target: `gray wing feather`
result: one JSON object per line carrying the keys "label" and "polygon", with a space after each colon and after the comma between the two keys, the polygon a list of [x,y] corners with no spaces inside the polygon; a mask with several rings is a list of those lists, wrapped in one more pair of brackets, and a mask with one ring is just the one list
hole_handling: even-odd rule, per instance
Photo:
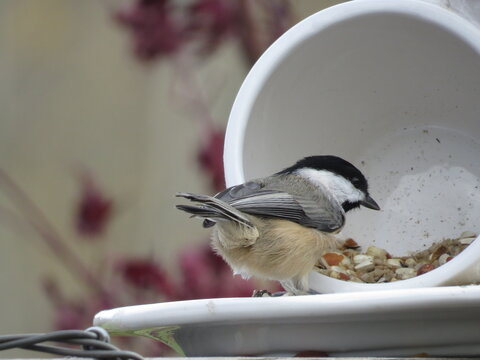
{"label": "gray wing feather", "polygon": [[305,226],[312,227],[327,232],[332,232],[342,227],[344,222],[344,216],[340,206],[325,198],[320,202],[317,197],[312,197],[312,199],[308,199],[302,196],[289,194],[288,192],[281,190],[263,188],[261,184],[253,182],[249,182],[244,184],[232,187],[214,196],[226,202],[237,209],[248,214],[285,219]]}

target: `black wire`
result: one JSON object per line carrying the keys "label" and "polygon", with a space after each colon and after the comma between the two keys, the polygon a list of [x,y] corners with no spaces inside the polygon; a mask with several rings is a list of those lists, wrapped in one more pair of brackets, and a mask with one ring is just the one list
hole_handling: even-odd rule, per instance
{"label": "black wire", "polygon": [[65,348],[53,346],[45,345],[31,345],[22,348],[26,349],[59,355],[79,357],[95,358],[102,359],[126,359],[143,360],[143,357],[136,353],[128,351],[118,350],[84,350]]}
{"label": "black wire", "polygon": [[70,340],[65,340],[63,341],[69,344],[80,345],[82,345],[85,349],[85,347],[90,348],[102,349],[107,350],[118,350],[118,348],[111,344],[98,340],[82,339],[80,340],[74,339]]}
{"label": "black wire", "polygon": [[[0,336],[0,351],[15,348],[19,348],[59,355],[78,357],[85,357],[101,359],[106,359],[125,360],[129,359],[136,360],[143,360],[143,357],[134,352],[121,350],[109,343],[109,337],[107,332],[103,329],[97,327],[93,327],[86,330],[64,330],[47,333],[22,334],[6,335]],[[69,347],[64,347],[39,344],[45,342],[62,342],[68,344],[81,345],[84,349],[77,349]]]}
{"label": "black wire", "polygon": [[63,330],[42,334],[35,334],[21,335],[23,334],[12,335],[10,336],[18,337],[14,340],[6,341],[7,342],[2,341],[3,335],[0,339],[0,350],[5,350],[13,348],[25,346],[30,344],[34,344],[47,341],[60,341],[69,339],[74,338],[85,338],[96,339],[97,337],[94,333],[78,330]]}

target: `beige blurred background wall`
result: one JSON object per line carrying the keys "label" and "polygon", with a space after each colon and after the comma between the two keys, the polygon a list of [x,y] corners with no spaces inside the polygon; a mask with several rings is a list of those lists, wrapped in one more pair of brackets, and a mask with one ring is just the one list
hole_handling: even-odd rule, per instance
{"label": "beige blurred background wall", "polygon": [[[171,63],[161,61],[149,66],[142,65],[131,56],[129,38],[111,19],[111,10],[124,2],[90,0],[2,0],[0,4],[0,165],[28,194],[86,262],[94,266],[109,252],[136,254],[151,253],[169,267],[174,267],[175,253],[189,244],[202,241],[209,232],[174,209],[175,199],[173,195],[176,191],[209,192],[209,188],[194,159],[194,153],[199,143],[197,126],[185,106],[173,98]],[[62,286],[71,294],[80,294],[83,288],[64,269],[35,233],[25,227],[18,228],[0,217],[0,333],[30,332],[50,330],[52,325],[52,305],[46,298],[39,283],[46,274],[60,275]],[[72,224],[72,204],[78,196],[78,174],[83,168],[91,171],[101,188],[116,201],[117,210],[104,240],[93,246],[77,235]],[[247,72],[235,44],[228,44],[195,70],[200,83],[208,83],[212,115],[219,123],[226,124],[229,111],[237,91]],[[339,1],[294,1],[294,11],[298,20]],[[12,208],[11,202],[0,190],[0,206]]]}

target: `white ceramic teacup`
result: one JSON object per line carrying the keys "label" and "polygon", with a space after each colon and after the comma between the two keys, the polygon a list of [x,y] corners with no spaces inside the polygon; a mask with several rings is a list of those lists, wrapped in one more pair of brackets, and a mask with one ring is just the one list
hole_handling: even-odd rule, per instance
{"label": "white ceramic teacup", "polygon": [[[229,118],[225,148],[225,167],[227,186],[235,185],[248,179],[267,175],[286,167],[301,157],[318,154],[338,155],[355,164],[368,178],[372,196],[383,209],[379,212],[363,209],[347,214],[347,224],[341,235],[354,238],[362,247],[373,244],[399,256],[428,247],[432,243],[447,237],[457,237],[464,230],[480,233],[480,30],[465,19],[439,6],[417,0],[365,0],[349,2],[329,8],[311,16],[289,30],[269,48],[250,71],[237,96]],[[471,283],[480,281],[480,239],[477,238],[466,250],[446,264],[428,273],[412,279],[382,284],[363,284],[340,281],[315,273],[310,276],[311,288],[320,292],[342,292]]]}

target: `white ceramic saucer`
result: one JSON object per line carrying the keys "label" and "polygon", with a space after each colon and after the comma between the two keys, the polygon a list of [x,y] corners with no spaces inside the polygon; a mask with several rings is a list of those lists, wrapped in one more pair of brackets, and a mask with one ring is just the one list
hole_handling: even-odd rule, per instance
{"label": "white ceramic saucer", "polygon": [[113,335],[139,335],[152,337],[164,342],[182,355],[193,356],[230,356],[276,354],[292,355],[302,351],[321,351],[333,356],[411,356],[425,353],[431,356],[459,356],[480,355],[480,286],[472,286],[396,290],[269,298],[228,298],[195,300],[133,306],[102,311],[95,316],[94,324],[105,328]]}

